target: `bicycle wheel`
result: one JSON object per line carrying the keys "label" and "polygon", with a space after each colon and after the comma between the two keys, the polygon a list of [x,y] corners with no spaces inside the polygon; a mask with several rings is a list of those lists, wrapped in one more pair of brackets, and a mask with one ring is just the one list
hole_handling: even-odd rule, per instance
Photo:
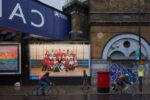
{"label": "bicycle wheel", "polygon": [[136,86],[135,85],[131,85],[132,86],[129,86],[127,90],[125,90],[126,95],[127,94],[131,94],[134,95],[136,92]]}
{"label": "bicycle wheel", "polygon": [[50,86],[46,92],[46,95],[55,95],[59,93],[58,89],[53,86],[51,86],[51,88]]}
{"label": "bicycle wheel", "polygon": [[36,96],[40,95],[40,91],[39,87],[37,87],[32,90],[32,95]]}
{"label": "bicycle wheel", "polygon": [[115,83],[115,87],[114,85],[110,90],[110,93],[115,94],[122,94],[122,87],[116,84]]}

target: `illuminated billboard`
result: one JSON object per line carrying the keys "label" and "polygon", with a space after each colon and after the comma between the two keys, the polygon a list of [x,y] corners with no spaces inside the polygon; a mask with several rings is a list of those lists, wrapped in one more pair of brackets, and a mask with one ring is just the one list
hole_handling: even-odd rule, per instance
{"label": "illuminated billboard", "polygon": [[20,45],[17,43],[0,43],[0,74],[19,74],[21,73],[20,62]]}
{"label": "illuminated billboard", "polygon": [[30,79],[38,79],[39,74],[43,74],[48,71],[50,72],[50,76],[57,77],[78,77],[83,76],[83,70],[86,70],[88,76],[90,76],[90,45],[88,44],[31,44],[29,45],[30,53]]}

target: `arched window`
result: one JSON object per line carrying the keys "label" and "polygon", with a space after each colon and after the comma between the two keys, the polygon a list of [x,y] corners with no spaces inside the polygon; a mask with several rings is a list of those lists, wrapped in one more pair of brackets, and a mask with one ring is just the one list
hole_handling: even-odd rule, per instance
{"label": "arched window", "polygon": [[[109,59],[107,58],[115,59],[119,58],[122,59],[130,59],[134,60],[135,59],[135,55],[134,52],[138,50],[139,50],[139,36],[135,34],[131,33],[122,33],[124,34],[120,34],[110,39],[105,46],[102,53],[102,59]],[[150,47],[147,41],[142,37],[141,38],[141,48],[142,58],[145,58],[150,59]]]}

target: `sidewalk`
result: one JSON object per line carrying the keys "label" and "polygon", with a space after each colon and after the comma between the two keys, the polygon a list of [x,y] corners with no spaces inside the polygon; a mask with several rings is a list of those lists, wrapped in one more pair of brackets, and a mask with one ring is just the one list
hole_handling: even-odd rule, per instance
{"label": "sidewalk", "polygon": [[[86,94],[112,94],[110,93],[99,93],[97,92],[97,88],[96,86],[92,86],[87,90],[83,90],[81,85],[59,85],[61,86],[56,86],[56,88],[57,88],[59,92],[58,94],[61,95],[71,95]],[[16,87],[12,85],[13,86],[8,85],[10,86],[0,86],[0,95],[32,95],[32,91],[35,87],[39,87],[35,85],[31,86],[26,86]],[[150,94],[150,89],[149,89],[150,87],[147,87],[147,90],[144,86],[142,94],[143,94]],[[140,94],[142,93],[139,93],[138,91],[133,93],[135,93],[136,94]]]}
{"label": "sidewalk", "polygon": [[88,92],[84,92],[81,88],[83,87],[78,85],[71,85],[69,86],[57,86],[57,89],[59,89],[59,94],[51,95],[42,96],[38,96],[32,95],[32,90],[37,86],[23,86],[19,87],[9,86],[0,86],[0,99],[3,100],[149,100],[150,96],[149,94],[133,94],[135,95],[129,94],[118,94],[102,93],[97,93],[97,88],[92,86]]}
{"label": "sidewalk", "polygon": [[[24,86],[16,87],[12,85],[13,86],[0,86],[0,95],[9,95],[7,94],[12,95],[32,95],[32,91],[35,87],[39,87],[35,85],[33,86]],[[58,88],[59,94],[63,94],[61,95],[65,94],[66,96],[66,94],[70,95],[71,94],[85,94],[85,92],[88,93],[86,92],[91,93],[97,93],[97,88],[95,87],[90,87],[90,89],[83,91],[82,86],[78,85],[68,85],[70,86],[63,85],[59,85],[61,86],[56,86],[57,90]]]}

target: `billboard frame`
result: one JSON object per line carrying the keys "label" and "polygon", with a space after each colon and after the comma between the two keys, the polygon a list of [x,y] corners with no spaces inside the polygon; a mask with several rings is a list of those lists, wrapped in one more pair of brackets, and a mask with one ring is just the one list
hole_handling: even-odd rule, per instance
{"label": "billboard frame", "polygon": [[[29,49],[29,79],[32,80],[37,80],[30,77],[32,77],[31,70],[32,69],[31,64],[31,50],[30,45],[34,44],[37,45],[39,44],[40,45],[44,44],[43,45],[45,44],[48,45],[48,44],[53,45],[64,45],[62,44],[69,45],[73,45],[71,44],[76,45],[88,45],[89,47],[88,46],[89,50],[89,52],[88,50],[89,54],[88,68],[89,72],[88,70],[88,77],[91,77],[91,44],[87,43],[72,43],[71,41],[71,43],[67,41],[68,42],[62,42],[64,43],[60,42],[62,43],[55,41],[57,42],[49,43],[50,42],[44,43],[37,43],[39,42],[35,43],[29,43],[28,47]],[[72,76],[64,75],[55,75],[57,76],[52,75],[51,77],[76,77],[74,78],[79,77],[84,77],[81,75],[70,75]]]}
{"label": "billboard frame", "polygon": [[10,70],[6,71],[8,70],[4,71],[0,71],[0,75],[20,75],[21,73],[21,44],[17,42],[2,42],[1,41],[0,46],[4,45],[5,46],[13,46],[13,45],[18,47],[18,67],[17,65],[18,70],[16,72],[14,71],[8,71]]}

